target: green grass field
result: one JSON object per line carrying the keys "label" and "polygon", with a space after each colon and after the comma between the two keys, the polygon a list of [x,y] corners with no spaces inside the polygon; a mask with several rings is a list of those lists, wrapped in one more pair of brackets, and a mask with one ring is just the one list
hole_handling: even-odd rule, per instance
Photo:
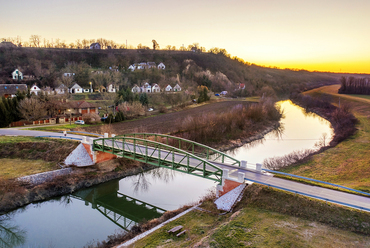
{"label": "green grass field", "polygon": [[[226,247],[333,247],[365,247],[370,244],[370,237],[365,236],[327,226],[317,222],[301,219],[286,215],[252,207],[246,207],[235,213],[222,216],[217,216],[195,210],[178,219],[139,241],[130,247]],[[182,225],[187,232],[183,236],[177,237],[166,232],[177,225]]]}

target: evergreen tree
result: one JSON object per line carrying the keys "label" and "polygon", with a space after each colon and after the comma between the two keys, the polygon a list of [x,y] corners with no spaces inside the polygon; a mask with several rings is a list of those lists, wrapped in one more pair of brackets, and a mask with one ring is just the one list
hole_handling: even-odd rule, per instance
{"label": "evergreen tree", "polygon": [[149,104],[148,97],[146,93],[142,93],[141,95],[140,93],[140,97],[139,100],[140,102],[143,106],[147,106]]}
{"label": "evergreen tree", "polygon": [[10,124],[9,117],[10,115],[6,109],[4,104],[3,101],[0,101],[0,127],[6,127]]}

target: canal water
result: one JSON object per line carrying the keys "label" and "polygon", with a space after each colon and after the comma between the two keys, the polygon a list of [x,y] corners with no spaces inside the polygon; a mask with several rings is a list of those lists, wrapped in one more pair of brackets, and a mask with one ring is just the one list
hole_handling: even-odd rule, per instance
{"label": "canal water", "polygon": [[[35,204],[30,204],[14,211],[7,215],[0,216],[0,247],[81,247],[105,240],[108,236],[123,230],[128,230],[136,223],[161,216],[164,211],[177,209],[183,205],[195,202],[215,187],[215,182],[186,174],[161,168],[119,180],[114,180],[104,184],[79,191],[73,194]],[[302,108],[293,104],[289,101],[283,101],[278,103],[284,111],[285,118],[281,122],[281,131],[268,133],[263,140],[253,142],[228,153],[241,160],[247,160],[249,164],[261,163],[267,158],[288,154],[293,151],[312,148],[319,141],[323,134],[327,134],[327,142],[331,141],[332,131],[329,122],[314,114],[307,115]]]}

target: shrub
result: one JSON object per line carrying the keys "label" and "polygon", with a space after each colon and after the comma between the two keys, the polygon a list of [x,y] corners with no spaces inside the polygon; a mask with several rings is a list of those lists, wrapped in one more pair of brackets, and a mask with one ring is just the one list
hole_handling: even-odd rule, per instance
{"label": "shrub", "polygon": [[125,117],[123,113],[119,111],[116,115],[115,118],[115,122],[120,122],[125,120]]}
{"label": "shrub", "polygon": [[101,119],[99,115],[95,113],[85,113],[87,114],[83,114],[82,117],[86,124],[92,124],[99,123]]}
{"label": "shrub", "polygon": [[163,105],[159,107],[159,112],[162,113],[167,113],[168,110],[166,106]]}

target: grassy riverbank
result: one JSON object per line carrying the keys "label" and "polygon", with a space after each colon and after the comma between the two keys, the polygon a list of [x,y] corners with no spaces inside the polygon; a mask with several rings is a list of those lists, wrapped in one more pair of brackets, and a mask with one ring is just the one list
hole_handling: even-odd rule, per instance
{"label": "grassy riverbank", "polygon": [[66,140],[58,140],[42,138],[14,136],[15,137],[7,136],[0,136],[0,179],[9,179],[44,172],[59,169],[58,163],[62,161],[71,152],[77,147],[78,142]]}
{"label": "grassy riverbank", "polygon": [[370,160],[370,122],[369,118],[370,114],[370,100],[365,97],[352,95],[336,94],[340,85],[333,85],[312,90],[305,93],[309,95],[323,97],[331,101],[333,105],[348,104],[351,108],[359,122],[356,126],[357,132],[352,136],[334,147],[314,156],[308,161],[298,165],[288,167],[282,171],[294,174],[330,182],[365,191],[370,192],[370,172],[369,168]]}
{"label": "grassy riverbank", "polygon": [[[254,184],[247,189],[242,200],[236,207],[234,212],[223,215],[215,215],[195,210],[158,230],[151,235],[135,243],[135,247],[256,247],[367,247],[370,243],[370,214],[329,204],[319,201]],[[177,225],[183,225],[188,232],[180,238],[169,234],[166,231]]]}

